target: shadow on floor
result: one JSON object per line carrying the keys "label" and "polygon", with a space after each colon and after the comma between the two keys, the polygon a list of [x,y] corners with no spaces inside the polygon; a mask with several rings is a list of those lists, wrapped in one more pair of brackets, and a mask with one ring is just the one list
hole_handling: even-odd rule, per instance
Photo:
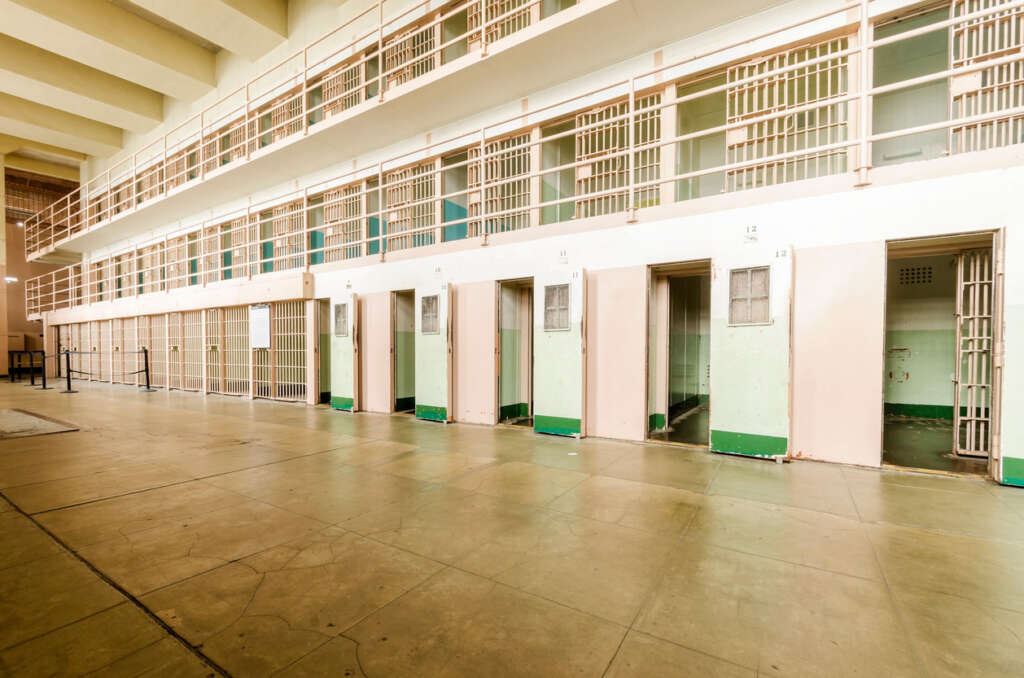
{"label": "shadow on floor", "polygon": [[664,430],[649,433],[648,439],[653,441],[702,446],[707,446],[709,441],[709,407],[705,404],[693,408],[674,418],[668,427]]}
{"label": "shadow on floor", "polygon": [[498,423],[508,426],[514,426],[528,428],[533,428],[533,417],[515,417],[503,420]]}
{"label": "shadow on floor", "polygon": [[904,467],[958,473],[987,475],[987,459],[968,457],[959,457],[953,454],[953,421],[938,419],[890,416],[885,418],[883,441],[883,463]]}

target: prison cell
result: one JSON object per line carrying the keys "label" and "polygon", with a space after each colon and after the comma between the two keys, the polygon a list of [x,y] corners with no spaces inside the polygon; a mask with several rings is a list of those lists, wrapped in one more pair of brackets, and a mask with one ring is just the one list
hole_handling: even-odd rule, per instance
{"label": "prison cell", "polygon": [[203,342],[203,311],[189,311],[182,314],[183,344],[182,360],[183,364],[183,381],[182,386],[183,390],[198,391],[204,390],[203,360],[205,349]]}
{"label": "prison cell", "polygon": [[108,336],[109,341],[107,345],[109,353],[106,360],[109,367],[108,380],[112,383],[122,383],[124,372],[123,341],[123,319],[114,319],[106,322],[108,322],[110,330]]}
{"label": "prison cell", "polygon": [[530,227],[530,180],[527,176],[531,171],[530,133],[516,135],[488,143],[484,150],[484,174],[487,184],[484,197],[484,213],[497,215],[484,220],[484,234],[516,230]]}
{"label": "prison cell", "polygon": [[[729,163],[738,163],[845,141],[848,137],[848,103],[828,103],[832,99],[846,95],[849,87],[848,56],[838,56],[801,67],[801,63],[844,51],[848,46],[848,38],[842,37],[778,52],[766,57],[730,67],[727,72],[727,121],[731,124],[810,104],[822,104],[803,111],[751,123],[727,132],[727,157]],[[830,175],[846,171],[847,151],[841,148],[798,155],[781,160],[750,165],[727,172],[727,190],[734,191]],[[789,69],[784,72],[757,77],[783,68]]]}
{"label": "prison cell", "polygon": [[486,22],[495,22],[488,25],[485,34],[485,42],[490,43],[519,31],[529,26],[533,18],[534,4],[533,0],[481,0],[481,2],[470,5],[467,19],[470,31],[477,30]]}
{"label": "prison cell", "polygon": [[325,192],[319,200],[323,211],[323,253],[321,259],[329,262],[362,256],[363,247],[360,243],[345,247],[346,243],[357,243],[363,239],[363,201],[364,185],[360,183]]}
{"label": "prison cell", "polygon": [[210,172],[246,156],[246,123],[244,119],[237,119],[220,128],[204,138],[202,149],[203,167],[205,172]]}
{"label": "prison cell", "polygon": [[138,172],[135,189],[135,200],[136,204],[152,199],[163,193],[163,174],[164,170],[161,164],[155,163],[154,165]]}
{"label": "prison cell", "polygon": [[137,373],[141,368],[141,362],[138,350],[138,323],[136,317],[122,319],[122,359],[121,363],[122,373],[120,383],[137,385],[138,379]]}
{"label": "prison cell", "polygon": [[[1024,7],[1017,7],[974,19],[962,20],[952,27],[952,64],[954,68],[980,63],[1020,53],[1021,59],[953,77],[951,89],[951,113],[954,118],[975,116],[1024,106]],[[950,152],[957,153],[984,150],[1024,142],[1024,115],[1020,114],[988,121],[950,127]],[[956,18],[972,13],[1006,4],[1008,0],[956,0],[951,7],[951,18]]]}
{"label": "prison cell", "polygon": [[292,202],[265,210],[259,214],[259,237],[252,240],[254,244],[249,250],[253,261],[260,261],[259,272],[268,272],[305,267],[304,212],[301,202]]}
{"label": "prison cell", "polygon": [[188,247],[186,235],[182,235],[167,240],[165,254],[166,278],[166,285],[168,289],[177,289],[188,285],[187,275],[188,261],[187,251]]}
{"label": "prison cell", "polygon": [[[577,219],[624,211],[627,204],[627,191],[604,193],[617,188],[626,188],[629,183],[629,100],[624,100],[576,114],[575,123],[576,161],[586,161],[576,169],[576,195],[604,194],[576,200],[575,213]],[[661,133],[660,110],[661,94],[653,94],[636,100],[635,109],[633,146],[637,146],[659,141]],[[634,178],[637,182],[656,180],[660,175],[660,146],[637,151],[633,154]],[[637,208],[658,205],[659,192],[657,184],[638,190],[634,197]]]}
{"label": "prison cell", "polygon": [[302,131],[303,127],[302,114],[302,88],[288,93],[263,106],[254,112],[250,113],[249,124],[249,152],[253,152]]}
{"label": "prison cell", "polygon": [[277,399],[299,401],[306,399],[306,324],[305,301],[290,301],[272,303],[272,347],[273,397]]}
{"label": "prison cell", "polygon": [[[434,243],[434,233],[430,231],[424,232],[420,230],[436,225],[436,207],[432,199],[436,194],[435,161],[430,162],[390,172],[385,175],[386,193],[386,203],[388,211],[388,250],[398,250],[430,244]],[[401,235],[410,231],[418,231],[411,235]]]}
{"label": "prison cell", "polygon": [[247,395],[249,391],[249,335],[248,306],[221,308],[223,333],[221,357],[224,380],[222,392],[231,395]]}
{"label": "prison cell", "polygon": [[416,28],[384,41],[384,68],[387,75],[387,88],[398,86],[423,75],[436,68],[440,61],[440,54],[434,50],[438,43],[439,23],[422,28]]}
{"label": "prison cell", "polygon": [[137,264],[136,268],[138,283],[137,294],[144,294],[164,290],[163,269],[163,243],[157,243],[138,250]]}
{"label": "prison cell", "polygon": [[90,371],[92,380],[99,381],[106,381],[110,379],[111,320],[95,321],[91,330],[94,343]]}
{"label": "prison cell", "polygon": [[148,316],[148,335],[146,347],[148,348],[150,365],[150,379],[152,387],[168,387],[168,359],[167,352],[168,348],[167,337],[167,316],[163,315]]}
{"label": "prison cell", "polygon": [[83,373],[88,372],[90,365],[90,361],[81,353],[91,350],[91,341],[89,331],[89,323],[78,323],[72,326],[71,339],[71,351],[77,352],[70,357],[71,368],[73,369],[72,377],[76,379],[89,379],[88,375]]}
{"label": "prison cell", "polygon": [[170,155],[165,163],[165,170],[166,190],[169,191],[197,178],[199,173],[198,169],[199,143],[194,143]]}
{"label": "prison cell", "polygon": [[168,348],[167,353],[167,388],[183,389],[183,358],[182,327],[183,319],[181,313],[169,313],[166,322]]}
{"label": "prison cell", "polygon": [[991,249],[965,251],[957,257],[957,307],[956,330],[957,335],[956,388],[954,394],[954,428],[956,435],[956,453],[960,455],[986,457],[990,454],[991,424],[992,376],[994,267]]}

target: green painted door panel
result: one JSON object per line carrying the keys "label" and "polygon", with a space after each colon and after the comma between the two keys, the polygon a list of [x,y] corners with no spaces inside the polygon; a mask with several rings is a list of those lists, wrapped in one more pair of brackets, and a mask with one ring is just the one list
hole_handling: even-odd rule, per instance
{"label": "green painted door panel", "polygon": [[447,283],[418,287],[415,296],[415,414],[417,418],[443,422],[452,420],[449,400],[450,372],[452,353],[449,322],[451,289]]}
{"label": "green painted door panel", "polygon": [[[583,435],[583,405],[585,272],[581,269],[562,269],[545,272],[535,276],[534,324],[534,431],[562,435]],[[567,306],[549,304],[549,295],[560,295],[556,288],[567,289]]]}

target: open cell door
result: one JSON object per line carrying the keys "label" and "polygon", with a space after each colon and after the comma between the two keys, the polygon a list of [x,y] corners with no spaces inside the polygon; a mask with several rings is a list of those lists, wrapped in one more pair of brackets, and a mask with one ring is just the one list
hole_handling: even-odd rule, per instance
{"label": "open cell door", "polygon": [[993,350],[996,337],[994,317],[995,301],[995,271],[993,249],[964,250],[957,256],[957,291],[955,388],[953,413],[954,419],[955,453],[962,456],[989,457],[991,450],[993,395]]}
{"label": "open cell door", "polygon": [[358,298],[356,294],[345,292],[332,297],[332,328],[330,344],[331,372],[330,376],[331,392],[330,404],[332,408],[347,411],[359,411],[359,327]]}
{"label": "open cell door", "polygon": [[417,288],[415,295],[416,318],[415,323],[415,417],[422,419],[444,422],[452,422],[452,368],[453,364],[452,317],[452,287],[445,282],[439,285]]}
{"label": "open cell door", "polygon": [[544,272],[535,276],[534,329],[534,430],[543,433],[572,436],[585,435],[585,298],[585,272],[581,269]]}

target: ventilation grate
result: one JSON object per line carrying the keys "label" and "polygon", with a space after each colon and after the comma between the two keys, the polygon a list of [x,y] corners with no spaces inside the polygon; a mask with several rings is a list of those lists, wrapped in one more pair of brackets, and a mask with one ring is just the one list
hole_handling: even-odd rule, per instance
{"label": "ventilation grate", "polygon": [[899,269],[898,280],[898,285],[916,285],[931,284],[933,281],[933,267],[929,265],[925,266],[903,267]]}

